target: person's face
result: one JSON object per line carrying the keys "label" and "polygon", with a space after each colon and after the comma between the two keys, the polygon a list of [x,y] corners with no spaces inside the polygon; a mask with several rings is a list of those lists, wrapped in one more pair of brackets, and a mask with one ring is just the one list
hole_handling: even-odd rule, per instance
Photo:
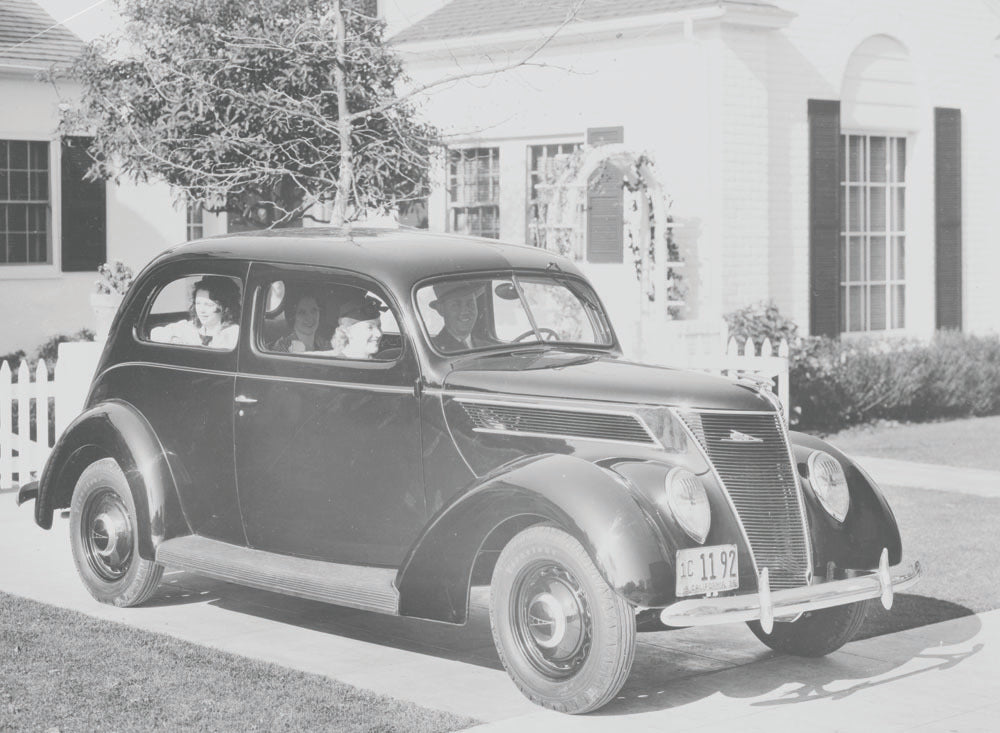
{"label": "person's face", "polygon": [[209,326],[217,324],[221,321],[221,308],[220,304],[211,298],[208,290],[198,290],[195,295],[194,303],[196,317],[203,326]]}
{"label": "person's face", "polygon": [[351,348],[367,355],[374,354],[378,349],[382,333],[377,321],[358,321],[348,327],[347,330],[348,342]]}
{"label": "person's face", "polygon": [[477,302],[475,292],[462,295],[450,296],[440,300],[438,309],[444,321],[446,329],[454,336],[461,340],[469,336],[476,321],[478,314]]}
{"label": "person's face", "polygon": [[316,331],[318,327],[320,319],[320,308],[315,298],[309,297],[305,297],[300,299],[296,306],[294,324],[294,329],[297,333],[309,336],[313,335]]}

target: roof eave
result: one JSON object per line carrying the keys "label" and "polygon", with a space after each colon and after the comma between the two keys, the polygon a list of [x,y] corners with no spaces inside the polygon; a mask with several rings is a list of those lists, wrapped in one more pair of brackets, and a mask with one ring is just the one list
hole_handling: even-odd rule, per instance
{"label": "roof eave", "polygon": [[722,24],[772,30],[785,28],[797,14],[777,7],[721,3],[714,6],[676,10],[658,13],[594,21],[576,21],[559,30],[558,25],[520,29],[505,32],[410,41],[390,39],[396,50],[406,58],[428,60],[452,58],[454,54],[469,51],[483,52],[493,49],[509,49],[513,46],[532,46],[551,36],[550,47],[620,37],[621,33],[640,29],[646,35],[658,32],[668,32],[698,24],[718,22]]}

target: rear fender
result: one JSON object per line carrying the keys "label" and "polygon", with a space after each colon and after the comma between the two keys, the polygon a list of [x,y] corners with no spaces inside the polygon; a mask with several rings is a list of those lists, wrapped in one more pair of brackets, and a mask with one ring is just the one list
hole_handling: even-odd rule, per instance
{"label": "rear fender", "polygon": [[467,617],[471,578],[477,555],[486,547],[497,550],[520,530],[535,523],[553,523],[579,540],[603,577],[616,592],[635,605],[656,606],[673,596],[673,573],[662,538],[640,494],[618,475],[591,462],[569,456],[548,454],[519,461],[490,476],[452,500],[436,516],[409,553],[397,576],[401,615],[463,624]]}
{"label": "rear fender", "polygon": [[80,474],[94,461],[107,457],[113,458],[125,474],[133,498],[137,516],[138,551],[141,558],[155,560],[155,548],[163,539],[190,533],[181,513],[172,474],[163,449],[148,422],[133,406],[123,401],[109,400],[98,404],[78,416],[60,437],[46,463],[40,478],[35,508],[35,523],[46,529],[51,528],[54,509],[70,507],[74,489]]}
{"label": "rear fender", "polygon": [[[813,436],[792,431],[789,435],[797,468],[802,484],[809,525],[812,535],[814,563],[820,569],[830,562],[843,569],[873,569],[877,567],[882,549],[887,547],[890,565],[900,564],[902,557],[901,539],[896,519],[884,495],[869,477],[847,456],[830,444]],[[839,523],[829,515],[819,502],[809,480],[807,462],[809,455],[816,450],[826,451],[841,463],[848,482],[850,501],[848,513],[843,523]]]}

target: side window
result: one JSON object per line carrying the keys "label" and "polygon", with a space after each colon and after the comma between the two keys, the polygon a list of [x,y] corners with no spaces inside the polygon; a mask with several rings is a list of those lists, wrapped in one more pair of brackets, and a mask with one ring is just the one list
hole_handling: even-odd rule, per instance
{"label": "side window", "polygon": [[150,342],[224,350],[234,350],[238,341],[240,322],[241,285],[238,280],[226,276],[210,275],[192,275],[170,281],[158,291],[139,328],[140,338]]}
{"label": "side window", "polygon": [[256,335],[257,348],[262,352],[277,354],[302,354],[318,358],[393,361],[402,351],[402,340],[397,320],[382,295],[360,281],[285,278],[268,281],[265,285],[263,317],[258,325]]}

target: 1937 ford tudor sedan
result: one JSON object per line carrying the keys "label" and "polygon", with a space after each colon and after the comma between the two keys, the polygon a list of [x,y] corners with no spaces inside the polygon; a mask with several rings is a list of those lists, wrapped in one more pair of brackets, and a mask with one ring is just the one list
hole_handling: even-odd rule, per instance
{"label": "1937 ford tudor sedan", "polygon": [[491,626],[498,654],[519,689],[540,705],[574,714],[594,710],[614,698],[632,667],[637,622],[669,627],[746,622],[765,644],[784,653],[826,655],[853,638],[873,598],[890,607],[894,592],[916,581],[920,567],[902,568],[900,535],[891,510],[873,481],[845,455],[815,437],[788,431],[773,396],[752,384],[626,361],[599,298],[572,262],[543,250],[471,238],[406,231],[303,229],[222,237],[179,246],[158,257],[139,275],[118,311],[83,412],[60,437],[37,483],[21,488],[19,502],[35,499],[36,523],[50,529],[55,509],[70,507],[71,548],[83,583],[98,600],[123,606],[139,605],[153,594],[164,568],[176,568],[246,585],[375,612],[460,624],[467,620],[471,585],[489,585]]}

